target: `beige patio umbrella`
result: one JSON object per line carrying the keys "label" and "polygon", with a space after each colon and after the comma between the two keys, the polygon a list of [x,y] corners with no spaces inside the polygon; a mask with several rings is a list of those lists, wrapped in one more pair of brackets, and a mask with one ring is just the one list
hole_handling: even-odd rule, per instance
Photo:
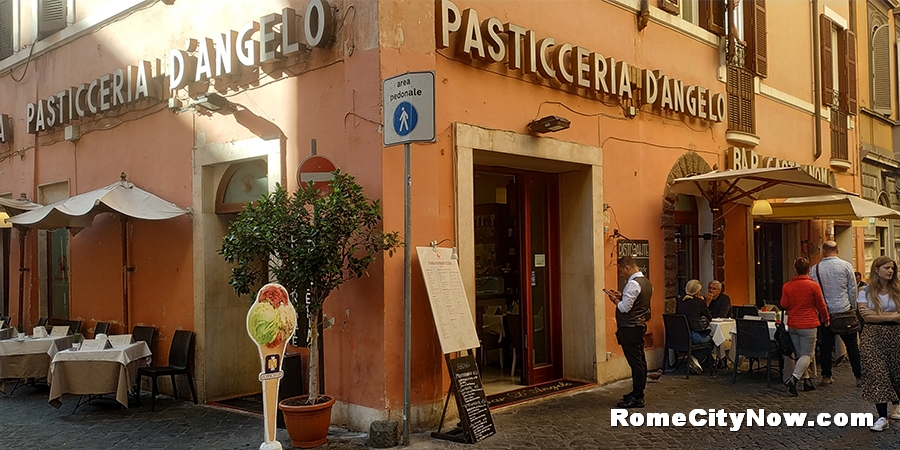
{"label": "beige patio umbrella", "polygon": [[900,212],[895,210],[850,194],[831,195],[810,197],[791,198],[779,203],[772,203],[773,213],[766,218],[803,220],[804,219],[846,220],[850,221],[868,218],[891,219],[900,219]]}
{"label": "beige patio umbrella", "polygon": [[724,254],[723,243],[721,232],[724,224],[724,216],[718,213],[725,204],[732,203],[750,205],[757,200],[761,200],[828,195],[847,195],[847,193],[820,181],[799,167],[780,167],[717,171],[673,180],[670,185],[671,192],[696,196],[705,198],[708,202],[714,218],[714,231],[713,248],[714,258],[713,273],[717,280],[724,281],[724,271],[720,264],[720,255]]}
{"label": "beige patio umbrella", "polygon": [[50,229],[67,228],[76,233],[85,227],[90,226],[95,216],[102,213],[114,213],[119,215],[123,223],[121,237],[122,242],[123,290],[123,310],[125,329],[129,329],[129,311],[127,282],[129,274],[133,269],[128,266],[127,223],[131,218],[150,220],[164,220],[191,213],[189,209],[182,209],[176,205],[139,188],[126,180],[126,176],[122,172],[120,181],[104,187],[68,198],[59,202],[34,209],[11,218],[7,220],[17,226],[42,229]]}
{"label": "beige patio umbrella", "polygon": [[[24,267],[25,241],[28,229],[24,227],[15,227],[19,233],[19,286],[17,326],[21,327],[24,326],[23,320],[24,290],[24,281],[25,271]],[[17,199],[0,198],[0,211],[5,212],[7,216],[4,220],[22,213],[42,207],[42,205],[29,201],[24,192]],[[5,311],[8,315],[8,303],[5,307]]]}
{"label": "beige patio umbrella", "polygon": [[706,198],[714,211],[727,203],[737,203],[749,205],[756,200],[842,194],[847,195],[845,191],[840,190],[818,180],[800,167],[780,167],[778,168],[764,168],[718,171],[673,180],[670,187],[672,192],[697,196]]}

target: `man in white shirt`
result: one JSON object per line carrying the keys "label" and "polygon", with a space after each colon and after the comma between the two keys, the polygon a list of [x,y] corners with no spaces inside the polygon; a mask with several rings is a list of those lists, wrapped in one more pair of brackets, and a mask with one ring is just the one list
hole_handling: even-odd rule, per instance
{"label": "man in white shirt", "polygon": [[623,408],[644,408],[644,390],[646,385],[647,367],[644,351],[644,336],[646,332],[646,322],[650,316],[650,301],[652,294],[652,286],[649,281],[639,270],[633,258],[626,256],[618,259],[618,271],[620,276],[628,278],[622,292],[603,289],[616,306],[617,340],[622,347],[624,355],[632,371],[633,391],[624,396],[622,401],[618,402],[617,406]]}

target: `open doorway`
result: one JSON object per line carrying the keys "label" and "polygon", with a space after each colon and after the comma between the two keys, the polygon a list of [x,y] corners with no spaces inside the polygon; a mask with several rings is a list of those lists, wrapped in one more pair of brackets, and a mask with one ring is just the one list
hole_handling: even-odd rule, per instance
{"label": "open doorway", "polygon": [[474,174],[474,208],[476,299],[476,325],[481,343],[478,358],[486,394],[492,394],[561,378],[562,372],[559,278],[559,210],[558,203],[559,183],[557,175],[492,167],[476,167]]}

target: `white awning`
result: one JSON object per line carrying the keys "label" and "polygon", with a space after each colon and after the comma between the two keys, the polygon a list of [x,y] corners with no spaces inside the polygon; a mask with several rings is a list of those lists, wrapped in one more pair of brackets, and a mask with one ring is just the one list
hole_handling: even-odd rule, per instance
{"label": "white awning", "polygon": [[900,212],[873,202],[848,194],[795,198],[791,198],[779,203],[771,203],[773,213],[765,218],[784,219],[819,219],[842,220],[857,220],[867,218],[894,219],[900,219]]}

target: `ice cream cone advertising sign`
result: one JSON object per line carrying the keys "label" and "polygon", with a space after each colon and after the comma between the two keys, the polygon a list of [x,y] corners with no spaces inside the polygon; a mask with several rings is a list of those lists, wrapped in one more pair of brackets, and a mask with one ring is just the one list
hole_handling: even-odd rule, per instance
{"label": "ice cream cone advertising sign", "polygon": [[264,411],[265,440],[259,450],[279,450],[283,447],[275,438],[279,383],[283,376],[282,363],[286,345],[294,333],[297,319],[296,312],[289,300],[288,291],[278,283],[268,283],[260,290],[255,301],[250,308],[247,315],[247,330],[249,335],[258,346],[261,363],[261,372],[258,377],[262,384]]}

